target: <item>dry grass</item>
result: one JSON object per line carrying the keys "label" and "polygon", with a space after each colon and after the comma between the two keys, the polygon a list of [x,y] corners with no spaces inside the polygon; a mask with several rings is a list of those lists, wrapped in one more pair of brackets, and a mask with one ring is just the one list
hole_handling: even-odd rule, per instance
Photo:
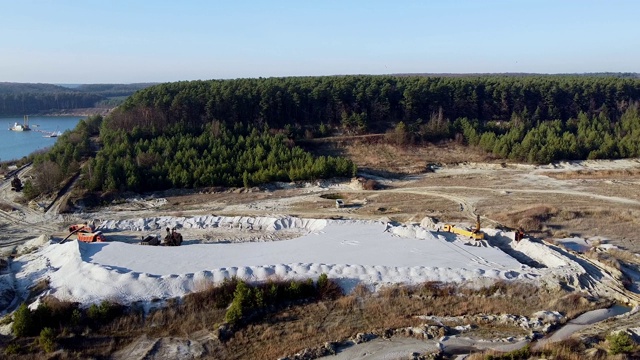
{"label": "dry grass", "polygon": [[[479,290],[459,289],[449,284],[433,283],[427,283],[416,287],[393,286],[383,289],[377,293],[371,294],[363,287],[349,295],[332,302],[325,302],[303,305],[284,310],[269,316],[261,322],[252,325],[238,331],[230,341],[224,345],[230,359],[252,358],[261,359],[273,359],[330,341],[337,341],[346,339],[360,332],[382,333],[385,329],[393,329],[418,325],[423,322],[416,315],[454,316],[492,313],[497,314],[508,313],[528,316],[533,312],[540,309],[551,309],[573,314],[591,309],[595,306],[580,295],[572,297],[557,297],[528,284],[498,283],[488,288]],[[496,324],[476,324],[479,328],[476,332],[493,333]],[[518,334],[523,330],[515,326],[499,329],[509,334]]]}
{"label": "dry grass", "polygon": [[[468,360],[510,360],[517,359],[521,360],[541,358],[559,360],[581,360],[585,358],[583,351],[586,350],[586,346],[580,341],[573,339],[568,339],[563,341],[552,343],[548,343],[540,350],[532,350],[528,347],[509,352],[501,352],[493,350],[488,350],[472,354],[468,358]],[[589,358],[595,360],[608,358],[606,352],[595,353],[596,356]]]}
{"label": "dry grass", "polygon": [[0,210],[7,212],[11,212],[15,209],[14,208],[12,205],[2,202],[0,202]]}
{"label": "dry grass", "polygon": [[616,249],[610,249],[606,252],[609,254],[613,257],[619,261],[629,264],[631,264],[640,265],[640,256],[632,252],[624,250]]}
{"label": "dry grass", "polygon": [[548,205],[538,204],[523,209],[505,213],[500,213],[495,215],[495,220],[511,228],[521,228],[526,232],[539,232],[543,230],[545,223],[553,217],[558,215],[559,211],[557,208]]}
{"label": "dry grass", "polygon": [[603,179],[626,178],[640,175],[640,169],[612,169],[608,170],[578,170],[574,171],[552,172],[543,172],[542,175],[561,180],[588,179]]}
{"label": "dry grass", "polygon": [[[482,314],[509,314],[529,316],[534,312],[542,309],[562,312],[571,317],[588,310],[605,305],[589,301],[581,294],[552,293],[531,284],[511,282],[498,282],[486,288],[474,290],[436,282],[428,282],[418,286],[390,286],[372,294],[366,286],[359,286],[351,294],[332,300],[290,303],[285,307],[271,307],[245,326],[239,328],[224,342],[209,340],[205,345],[208,353],[224,359],[273,359],[293,354],[305,348],[313,348],[326,342],[343,341],[359,333],[373,333],[381,336],[386,330],[417,326],[424,322],[417,315],[456,316]],[[230,281],[217,288],[203,282],[202,291],[186,296],[182,301],[172,300],[164,307],[145,316],[134,308],[122,316],[98,329],[87,329],[82,337],[71,335],[59,338],[60,345],[66,349],[63,359],[77,352],[78,358],[104,357],[129,345],[144,333],[151,337],[176,338],[189,338],[191,334],[199,332],[214,333],[223,322],[228,302],[220,301],[232,293],[234,284]],[[474,334],[490,336],[523,335],[523,330],[519,326],[483,322],[475,324]]]}
{"label": "dry grass", "polygon": [[435,144],[396,146],[386,142],[383,137],[371,137],[365,138],[351,137],[347,138],[324,139],[320,144],[316,142],[306,149],[316,154],[327,155],[338,155],[346,157],[353,161],[359,168],[382,174],[413,174],[426,172],[428,168],[428,164],[433,163],[490,162],[499,162],[496,157],[478,148],[464,146],[452,141]]}

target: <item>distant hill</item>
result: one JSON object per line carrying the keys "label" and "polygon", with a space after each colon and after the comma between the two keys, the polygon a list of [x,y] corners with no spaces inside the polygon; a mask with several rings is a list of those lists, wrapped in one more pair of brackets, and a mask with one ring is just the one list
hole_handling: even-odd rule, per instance
{"label": "distant hill", "polygon": [[9,116],[14,115],[71,112],[76,109],[99,108],[106,109],[113,108],[119,105],[128,97],[137,91],[153,85],[153,83],[119,84],[57,84],[0,82],[0,116]]}
{"label": "distant hill", "polygon": [[45,93],[55,93],[74,92],[76,90],[57,85],[40,83],[22,83],[0,82],[0,94],[19,94],[36,93],[40,94]]}
{"label": "distant hill", "polygon": [[78,85],[75,89],[79,91],[84,92],[92,93],[110,97],[113,96],[128,96],[132,94],[136,91],[158,84],[156,83],[134,83],[132,84],[82,84]]}

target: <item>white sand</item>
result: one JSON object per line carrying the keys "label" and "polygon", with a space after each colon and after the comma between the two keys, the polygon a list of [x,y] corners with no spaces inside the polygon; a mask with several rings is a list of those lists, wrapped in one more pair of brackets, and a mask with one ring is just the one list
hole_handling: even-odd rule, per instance
{"label": "white sand", "polygon": [[[50,287],[49,293],[61,299],[88,304],[106,299],[126,304],[138,301],[147,302],[181,296],[234,276],[254,283],[276,278],[316,278],[323,273],[338,281],[347,292],[360,283],[376,288],[394,283],[417,284],[427,281],[453,282],[471,285],[483,285],[495,280],[526,280],[544,283],[560,280],[578,285],[578,277],[586,272],[579,264],[546,245],[525,240],[518,243],[510,242],[511,234],[485,228],[491,243],[522,254],[548,267],[538,270],[523,264],[497,247],[482,242],[483,246],[469,246],[467,239],[456,238],[453,234],[433,232],[417,225],[395,226],[385,222],[302,219],[291,217],[268,218],[197,216],[190,218],[160,217],[118,221],[105,221],[98,227],[104,231],[152,231],[175,226],[187,229],[232,228],[238,231],[291,232],[302,235],[294,239],[268,242],[189,244],[180,247],[144,246],[121,242],[94,243],[90,244],[73,241],[62,244],[48,242],[36,251],[16,258],[13,264],[17,290],[25,298],[29,287],[43,279],[48,279]],[[31,244],[41,243],[44,239],[39,239]]]}

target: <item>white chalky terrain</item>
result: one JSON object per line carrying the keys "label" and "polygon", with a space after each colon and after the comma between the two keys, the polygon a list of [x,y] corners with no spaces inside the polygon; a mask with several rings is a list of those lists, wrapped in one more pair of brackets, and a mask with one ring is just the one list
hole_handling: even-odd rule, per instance
{"label": "white chalky terrain", "polygon": [[[477,243],[448,234],[428,230],[418,225],[393,225],[389,223],[373,221],[300,219],[292,217],[239,217],[197,216],[193,217],[161,217],[103,222],[97,227],[105,232],[128,230],[142,233],[161,232],[164,228],[176,226],[180,229],[232,228],[240,230],[272,233],[292,231],[301,233],[300,237],[279,241],[232,243],[207,243],[193,242],[180,247],[144,246],[127,242],[84,243],[73,240],[62,244],[50,242],[37,250],[17,258],[13,263],[17,288],[26,298],[27,288],[41,280],[48,279],[50,287],[48,293],[61,299],[88,304],[107,299],[125,304],[178,297],[234,276],[252,282],[292,278],[316,278],[323,273],[338,281],[347,292],[360,283],[376,288],[393,283],[417,284],[427,281],[453,282],[471,285],[483,285],[495,280],[526,280],[556,286],[560,281],[595,291],[609,275],[603,273],[598,282],[585,282],[586,270],[575,260],[562,251],[527,239],[517,243],[511,241],[513,234],[486,228],[489,240]],[[523,258],[543,265],[535,268],[524,264]]]}

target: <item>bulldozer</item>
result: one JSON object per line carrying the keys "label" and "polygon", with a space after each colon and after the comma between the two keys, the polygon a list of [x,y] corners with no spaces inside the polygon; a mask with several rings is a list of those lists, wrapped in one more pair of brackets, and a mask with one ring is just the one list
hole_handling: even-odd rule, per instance
{"label": "bulldozer", "polygon": [[474,228],[470,230],[449,224],[445,224],[443,227],[443,231],[453,233],[467,237],[477,240],[484,240],[484,234],[480,228],[480,215],[477,215],[475,226]]}

